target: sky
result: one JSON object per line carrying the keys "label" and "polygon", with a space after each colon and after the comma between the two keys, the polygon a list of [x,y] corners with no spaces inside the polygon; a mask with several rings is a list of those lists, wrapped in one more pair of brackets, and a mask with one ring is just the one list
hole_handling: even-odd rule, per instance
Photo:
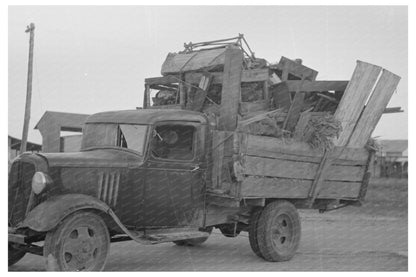
{"label": "sky", "polygon": [[35,35],[34,68],[31,118],[29,128],[29,141],[41,143],[40,133],[34,127],[46,110],[90,114],[103,111],[133,109],[142,105],[144,78],[160,76],[161,65],[169,52],[181,51],[185,42],[195,42],[233,37],[242,32],[257,57],[276,63],[283,56],[290,58],[302,58],[304,65],[319,71],[317,80],[349,80],[358,60],[376,64],[402,77],[396,93],[392,97],[389,106],[402,106],[404,113],[383,115],[372,137],[383,139],[408,139],[408,22],[407,7],[401,6],[202,6],[9,6],[8,61],[8,135],[21,138],[25,104],[29,34],[24,32],[30,21],[36,24]]}

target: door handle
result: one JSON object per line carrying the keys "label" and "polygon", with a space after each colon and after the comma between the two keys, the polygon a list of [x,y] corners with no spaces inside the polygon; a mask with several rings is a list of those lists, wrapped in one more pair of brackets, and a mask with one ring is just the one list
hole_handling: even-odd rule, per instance
{"label": "door handle", "polygon": [[195,167],[191,169],[191,173],[192,172],[196,171],[200,169],[199,165],[196,165]]}

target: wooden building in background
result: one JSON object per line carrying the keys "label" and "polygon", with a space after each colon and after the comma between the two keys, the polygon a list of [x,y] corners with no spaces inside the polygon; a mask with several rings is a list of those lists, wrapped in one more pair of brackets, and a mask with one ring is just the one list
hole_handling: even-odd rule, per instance
{"label": "wooden building in background", "polygon": [[[70,152],[79,151],[82,137],[82,129],[85,121],[89,115],[84,114],[68,113],[60,112],[46,111],[34,128],[39,130],[42,136],[42,152]],[[79,133],[79,134],[68,136],[61,136],[62,131]]]}
{"label": "wooden building in background", "polygon": [[375,177],[386,178],[408,178],[408,140],[380,140],[378,142],[379,146],[374,163],[373,171],[371,175]]}

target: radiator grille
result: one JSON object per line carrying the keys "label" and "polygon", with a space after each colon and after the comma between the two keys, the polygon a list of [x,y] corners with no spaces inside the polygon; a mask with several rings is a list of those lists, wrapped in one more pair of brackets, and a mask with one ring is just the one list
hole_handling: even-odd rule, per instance
{"label": "radiator grille", "polygon": [[16,226],[19,223],[24,220],[31,192],[31,181],[33,176],[35,172],[35,168],[33,164],[19,161],[14,163],[11,168],[9,175],[8,195],[9,223],[12,227]]}

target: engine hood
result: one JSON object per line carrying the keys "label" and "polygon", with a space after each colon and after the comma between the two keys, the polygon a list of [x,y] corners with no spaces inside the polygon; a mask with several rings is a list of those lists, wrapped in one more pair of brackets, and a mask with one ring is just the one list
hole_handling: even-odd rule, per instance
{"label": "engine hood", "polygon": [[143,157],[125,150],[117,149],[96,149],[92,150],[84,151],[80,152],[60,153],[36,153],[46,159],[49,167],[136,167],[140,166],[143,162]]}

